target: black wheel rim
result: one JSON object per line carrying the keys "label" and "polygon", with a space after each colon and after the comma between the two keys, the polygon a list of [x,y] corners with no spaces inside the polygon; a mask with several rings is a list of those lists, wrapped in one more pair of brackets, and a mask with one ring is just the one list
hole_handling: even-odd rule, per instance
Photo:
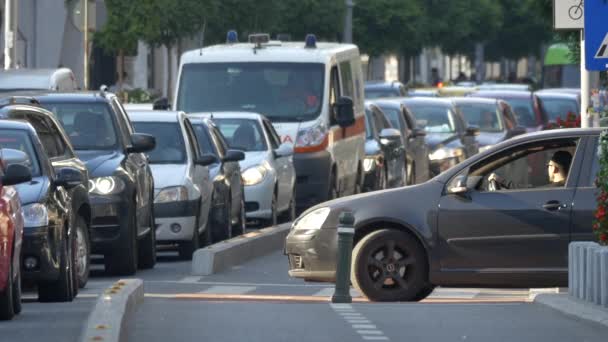
{"label": "black wheel rim", "polygon": [[413,268],[415,264],[415,260],[406,250],[395,243],[395,241],[389,241],[373,250],[369,255],[366,264],[367,273],[374,287],[378,290],[404,290],[408,289],[412,274]]}

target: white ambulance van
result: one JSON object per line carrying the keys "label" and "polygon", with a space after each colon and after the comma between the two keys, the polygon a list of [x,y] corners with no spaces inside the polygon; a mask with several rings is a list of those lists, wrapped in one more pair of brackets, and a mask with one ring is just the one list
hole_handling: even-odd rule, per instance
{"label": "white ambulance van", "polygon": [[248,43],[238,43],[236,33],[232,30],[228,35],[227,43],[186,52],[181,59],[178,82],[173,109],[189,113],[238,112],[249,111],[266,115],[273,124],[283,143],[294,144],[294,162],[297,176],[296,189],[297,206],[301,210],[321,202],[342,196],[358,193],[361,187],[365,132],[363,82],[359,50],[355,45],[317,42],[314,35],[308,35],[305,42],[291,42],[271,41],[266,34],[250,36]]}

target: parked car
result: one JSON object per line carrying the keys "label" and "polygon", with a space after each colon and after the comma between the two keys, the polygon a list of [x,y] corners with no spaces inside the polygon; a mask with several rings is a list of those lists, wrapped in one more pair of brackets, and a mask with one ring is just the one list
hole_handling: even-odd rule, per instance
{"label": "parked car", "polygon": [[177,244],[180,259],[191,259],[195,250],[211,243],[211,237],[209,223],[213,187],[207,166],[216,161],[215,156],[204,155],[200,150],[192,124],[183,112],[137,111],[139,112],[128,112],[136,132],[148,134],[156,138],[156,148],[148,153],[150,165],[154,179],[154,210],[156,233],[156,242],[162,244]]}
{"label": "parked car", "polygon": [[204,154],[214,155],[216,159],[209,167],[210,178],[213,183],[213,190],[211,202],[211,235],[214,242],[221,241],[244,233],[246,226],[246,215],[244,186],[239,162],[245,160],[245,153],[239,150],[230,149],[228,144],[219,129],[206,115],[192,114],[188,116],[193,125],[200,150]]}
{"label": "parked car", "polygon": [[417,89],[412,89],[408,90],[408,92],[407,96],[412,97],[439,97],[439,91],[436,89],[424,89],[421,88]]}
{"label": "parked car", "polygon": [[[527,134],[505,141],[421,185],[371,193],[332,201],[311,208],[297,219],[286,240],[286,252],[289,258],[290,276],[295,277],[333,281],[336,275],[337,241],[335,237],[340,215],[348,210],[354,214],[355,228],[351,278],[355,287],[370,299],[376,301],[411,301],[423,299],[437,286],[475,287],[546,287],[567,286],[568,245],[571,241],[595,239],[592,230],[593,213],[597,206],[595,180],[598,167],[597,146],[601,129],[564,129]],[[548,162],[537,169],[526,163],[533,154],[543,158]],[[545,174],[543,182],[530,182],[525,176],[530,173]],[[505,172],[514,164],[524,165],[519,174]]]}
{"label": "parked car", "polygon": [[526,128],[519,125],[510,105],[503,100],[469,97],[464,97],[460,98],[452,98],[457,108],[463,115],[469,126],[476,126],[480,128],[480,133],[476,138],[479,145],[479,150],[484,151],[489,148],[498,143],[518,135],[526,133]]}
{"label": "parked car", "polygon": [[560,92],[540,91],[535,93],[540,100],[545,111],[548,117],[548,122],[555,124],[560,119],[566,121],[568,114],[572,114],[577,117],[580,115],[581,103],[580,95],[575,93],[565,92]]}
{"label": "parked car", "polygon": [[56,91],[69,92],[78,90],[78,85],[75,77],[72,71],[67,68],[60,68],[56,69],[12,69],[0,71],[0,92],[25,91]]}
{"label": "parked car", "polygon": [[391,97],[402,97],[407,96],[407,91],[404,85],[400,82],[395,81],[391,82],[386,82],[370,81],[365,83],[365,99],[371,99]]}
{"label": "parked car", "polygon": [[5,242],[0,245],[0,320],[9,320],[13,318],[15,314],[19,314],[22,308],[21,301],[21,255],[23,228],[23,214],[18,195],[13,185],[20,183],[31,181],[30,169],[22,165],[16,164],[9,166],[5,166],[6,160],[2,152],[2,147],[0,144],[0,228],[0,240]]}
{"label": "parked car", "polygon": [[277,224],[279,217],[283,216],[286,221],[292,222],[296,217],[296,197],[295,188],[296,176],[293,164],[293,144],[280,143],[280,139],[271,122],[264,115],[249,113],[232,112],[228,113],[214,113],[212,119],[221,132],[230,149],[245,151],[245,159],[240,164],[245,194],[246,219],[254,224],[263,224],[269,226],[273,226]]}
{"label": "parked car", "polygon": [[378,106],[370,102],[366,102],[366,157],[364,161],[364,191],[374,191],[406,185],[408,174],[407,176],[406,156],[401,133],[398,129],[394,128]]}
{"label": "parked car", "polygon": [[416,118],[410,110],[398,99],[379,99],[374,102],[384,113],[391,123],[392,127],[399,129],[401,133],[407,160],[406,172],[408,176],[408,180],[407,185],[411,185],[429,180],[429,158],[428,160],[429,148],[425,139],[426,131],[418,125]]}
{"label": "parked car", "polygon": [[580,96],[581,94],[581,89],[579,88],[545,88],[536,91],[537,95],[539,93],[547,92],[554,93],[566,93],[578,95]]}
{"label": "parked car", "polygon": [[133,275],[138,268],[153,268],[156,261],[156,249],[154,229],[153,192],[153,178],[145,152],[151,151],[155,146],[155,139],[151,136],[135,132],[129,119],[118,99],[115,95],[104,91],[98,92],[58,93],[39,94],[35,96],[42,106],[53,113],[62,124],[79,158],[84,161],[91,177],[89,184],[89,194],[92,212],[90,235],[92,253],[104,255],[105,271],[117,275]]}
{"label": "parked car", "polygon": [[417,124],[425,129],[427,133],[425,138],[429,148],[430,176],[433,177],[446,170],[454,166],[477,153],[479,149],[478,144],[475,139],[479,132],[479,127],[468,125],[461,113],[456,108],[452,100],[446,99],[420,98],[405,98],[400,101],[416,116]]}
{"label": "parked car", "polygon": [[517,119],[518,123],[526,128],[528,132],[537,131],[546,128],[549,122],[548,118],[537,95],[529,91],[495,90],[481,90],[469,95],[475,97],[491,98],[504,100],[512,107]]}
{"label": "parked car", "polygon": [[484,83],[476,87],[478,88],[476,89],[483,90],[508,91],[531,91],[531,87],[529,84],[509,83]]}
{"label": "parked car", "polygon": [[33,181],[16,185],[23,210],[24,224],[22,251],[22,276],[24,280],[33,281],[37,285],[39,302],[64,302],[73,300],[78,284],[76,280],[76,241],[75,226],[82,226],[86,229],[86,223],[71,207],[71,197],[67,190],[83,184],[83,173],[79,170],[68,167],[55,171],[34,129],[27,123],[3,121],[0,125],[3,153],[7,166],[20,165],[28,167]]}
{"label": "parked car", "polygon": [[[37,195],[44,197],[45,191],[52,191],[57,177],[72,177],[73,181],[58,185],[66,192],[68,199],[64,204],[69,205],[70,215],[74,214],[68,221],[68,234],[69,241],[75,242],[76,246],[69,249],[73,254],[76,284],[74,284],[75,293],[80,288],[85,287],[89,277],[91,248],[90,243],[91,208],[88,191],[89,178],[86,166],[76,155],[70,142],[63,128],[53,114],[41,107],[37,101],[28,97],[8,97],[0,105],[0,118],[26,121],[32,125],[38,137],[31,137],[35,142],[40,138],[41,144],[34,144],[35,148],[41,147],[46,157],[42,157],[42,151],[36,153],[41,159],[39,163],[45,166],[47,157],[51,168],[39,177],[45,177],[47,181],[33,184],[27,189],[33,189],[32,197],[27,198],[28,203],[36,201]],[[44,253],[44,241],[30,241],[29,236],[31,232],[37,238],[40,234],[26,230],[25,253],[31,257],[30,262],[35,262],[31,269],[26,267],[32,263],[25,263],[25,278],[29,280],[44,281],[53,278],[57,270],[52,268],[56,265],[56,260],[41,260],[49,256]],[[28,214],[29,207],[25,205],[24,210]],[[25,190],[27,186],[23,185],[19,187]],[[51,268],[47,273],[46,265]],[[45,184],[52,185],[45,189]],[[40,297],[48,297],[46,294]],[[22,201],[23,206],[27,203]]]}

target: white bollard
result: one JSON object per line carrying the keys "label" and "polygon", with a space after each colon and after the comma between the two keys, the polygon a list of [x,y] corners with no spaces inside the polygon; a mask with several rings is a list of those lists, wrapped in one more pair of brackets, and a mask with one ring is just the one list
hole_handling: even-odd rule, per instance
{"label": "white bollard", "polygon": [[577,270],[576,274],[577,278],[577,285],[578,289],[576,297],[582,300],[586,299],[585,298],[585,284],[586,276],[585,271],[586,251],[586,247],[585,243],[577,246],[577,255],[576,266]]}
{"label": "white bollard", "polygon": [[585,264],[586,268],[585,269],[585,287],[584,285],[585,293],[584,299],[588,302],[594,302],[593,294],[594,290],[594,285],[593,276],[595,268],[594,266],[595,262],[595,254],[596,246],[587,246],[585,249]]}
{"label": "white bollard", "polygon": [[593,303],[597,305],[601,305],[601,253],[600,253],[602,249],[598,246],[597,246],[592,249],[593,260],[592,271],[592,299]]}
{"label": "white bollard", "polygon": [[569,296],[575,296],[575,287],[576,287],[574,279],[575,279],[574,272],[574,260],[576,243],[570,243],[568,247],[568,292]]}
{"label": "white bollard", "polygon": [[608,308],[608,248],[606,247],[600,249],[602,250],[599,252],[601,261],[600,264],[601,271],[600,272],[600,277],[601,299],[601,305]]}

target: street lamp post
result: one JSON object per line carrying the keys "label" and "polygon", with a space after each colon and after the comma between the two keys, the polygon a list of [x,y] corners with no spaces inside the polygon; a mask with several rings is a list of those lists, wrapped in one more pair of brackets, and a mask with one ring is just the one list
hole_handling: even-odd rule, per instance
{"label": "street lamp post", "polygon": [[89,0],[83,0],[84,24],[83,32],[84,38],[84,45],[83,58],[84,56],[83,65],[83,89],[88,91],[89,81],[89,33],[88,9],[88,4]]}
{"label": "street lamp post", "polygon": [[12,20],[12,0],[5,0],[4,15],[4,69],[7,70],[11,68],[12,64],[12,50],[14,43],[13,35],[12,27],[13,29]]}
{"label": "street lamp post", "polygon": [[346,0],[345,5],[346,3],[346,12],[344,30],[344,42],[347,43],[352,43],[353,41],[353,22],[352,24],[353,12],[354,2],[351,0]]}

